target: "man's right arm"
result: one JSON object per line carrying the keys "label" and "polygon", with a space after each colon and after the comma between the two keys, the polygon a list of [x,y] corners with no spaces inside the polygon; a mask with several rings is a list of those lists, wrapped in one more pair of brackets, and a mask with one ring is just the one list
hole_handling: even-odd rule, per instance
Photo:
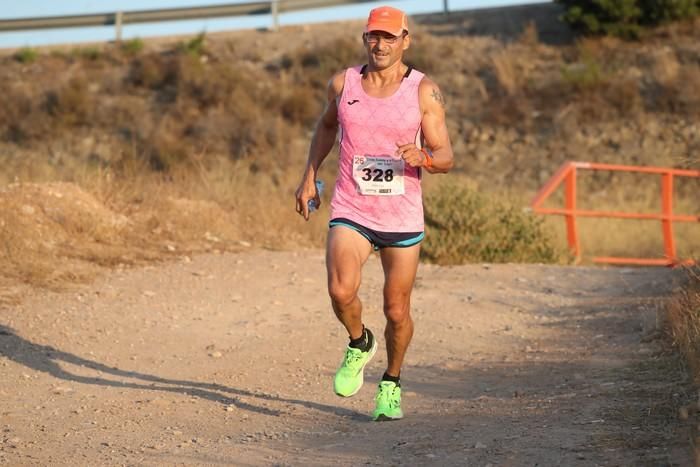
{"label": "man's right arm", "polygon": [[344,71],[335,75],[330,81],[328,86],[326,107],[317,123],[312,139],[307,162],[301,182],[296,192],[296,209],[307,221],[309,217],[308,204],[309,199],[314,199],[319,206],[321,201],[317,198],[315,183],[318,169],[333,147],[337,135],[338,125],[337,97],[341,95],[344,84]]}

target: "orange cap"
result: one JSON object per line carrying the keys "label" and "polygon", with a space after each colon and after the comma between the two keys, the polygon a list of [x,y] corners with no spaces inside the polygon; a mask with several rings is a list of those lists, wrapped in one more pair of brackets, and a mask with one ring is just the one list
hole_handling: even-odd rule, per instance
{"label": "orange cap", "polygon": [[395,8],[387,6],[381,6],[370,11],[365,32],[375,31],[375,30],[387,32],[396,36],[402,35],[404,30],[408,31],[407,18],[404,12]]}

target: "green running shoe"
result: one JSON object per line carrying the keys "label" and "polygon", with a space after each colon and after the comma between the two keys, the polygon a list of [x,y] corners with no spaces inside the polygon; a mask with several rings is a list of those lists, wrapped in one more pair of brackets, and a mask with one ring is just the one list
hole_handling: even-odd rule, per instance
{"label": "green running shoe", "polygon": [[334,390],[336,394],[342,397],[350,397],[357,393],[363,385],[364,379],[363,374],[365,365],[372,359],[377,349],[377,341],[372,337],[372,343],[370,349],[366,352],[355,348],[347,347],[343,361],[334,378]]}
{"label": "green running shoe", "polygon": [[395,383],[390,381],[380,381],[378,391],[376,397],[376,407],[372,416],[374,421],[385,421],[398,420],[404,417],[401,407],[401,387]]}

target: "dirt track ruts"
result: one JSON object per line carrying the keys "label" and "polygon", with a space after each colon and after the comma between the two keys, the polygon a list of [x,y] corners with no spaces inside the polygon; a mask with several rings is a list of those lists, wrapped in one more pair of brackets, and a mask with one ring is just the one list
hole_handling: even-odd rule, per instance
{"label": "dirt track ruts", "polygon": [[[659,299],[674,286],[674,273],[664,269],[614,269],[526,265],[472,265],[456,267],[421,265],[413,302],[416,332],[403,373],[405,420],[392,423],[370,422],[376,380],[384,370],[385,357],[381,351],[367,369],[365,387],[351,400],[333,396],[331,382],[347,338],[332,314],[326,293],[322,251],[280,252],[257,250],[243,253],[202,256],[157,266],[115,271],[91,284],[64,293],[37,292],[19,305],[0,309],[0,465],[510,465],[690,465],[690,454],[674,413],[686,400],[682,374],[655,338]],[[362,291],[367,323],[381,337],[381,269],[375,257],[366,265]]]}

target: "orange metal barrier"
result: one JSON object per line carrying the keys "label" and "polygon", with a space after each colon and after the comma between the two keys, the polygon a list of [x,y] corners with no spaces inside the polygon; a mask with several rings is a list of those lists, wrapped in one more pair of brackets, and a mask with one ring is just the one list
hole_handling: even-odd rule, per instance
{"label": "orange metal barrier", "polygon": [[[673,231],[673,222],[700,222],[700,215],[673,215],[673,187],[674,177],[700,177],[700,170],[687,170],[653,167],[633,166],[578,162],[568,162],[561,166],[535,197],[531,205],[533,211],[542,214],[564,215],[566,221],[568,245],[574,254],[577,262],[581,260],[581,250],[576,221],[577,217],[600,217],[630,219],[655,219],[661,221],[663,234],[665,258],[643,258],[603,257],[594,258],[594,262],[601,263],[628,265],[650,265],[673,266],[684,264],[692,264],[692,260],[678,260]],[[635,213],[608,211],[578,210],[576,201],[577,185],[577,171],[580,169],[629,172],[661,175],[661,213]],[[542,207],[547,198],[564,182],[565,207],[563,209]]]}

